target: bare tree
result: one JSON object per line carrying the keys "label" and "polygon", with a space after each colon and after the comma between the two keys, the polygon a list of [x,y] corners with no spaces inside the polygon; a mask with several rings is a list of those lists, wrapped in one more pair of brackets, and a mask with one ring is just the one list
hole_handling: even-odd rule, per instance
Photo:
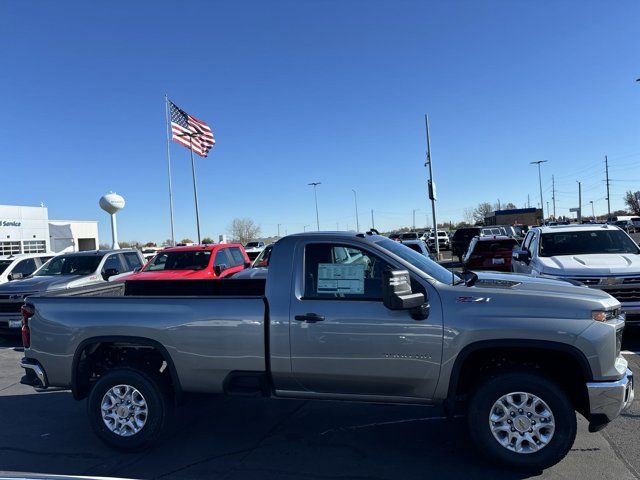
{"label": "bare tree", "polygon": [[465,208],[463,212],[464,223],[465,222],[471,225],[475,223],[475,219],[474,210],[473,208]]}
{"label": "bare tree", "polygon": [[510,202],[507,202],[503,207],[503,209],[508,210],[513,209],[517,209],[517,207],[514,203]]}
{"label": "bare tree", "polygon": [[640,215],[640,191],[635,192],[627,191],[624,197],[624,201],[631,213],[635,215]]}
{"label": "bare tree", "polygon": [[229,233],[233,240],[243,244],[245,244],[250,241],[257,238],[260,234],[261,230],[259,226],[251,219],[247,218],[235,218],[229,226],[228,229]]}
{"label": "bare tree", "polygon": [[473,212],[474,220],[477,222],[484,222],[486,217],[490,215],[494,211],[494,207],[490,203],[486,202],[482,202],[475,208]]}

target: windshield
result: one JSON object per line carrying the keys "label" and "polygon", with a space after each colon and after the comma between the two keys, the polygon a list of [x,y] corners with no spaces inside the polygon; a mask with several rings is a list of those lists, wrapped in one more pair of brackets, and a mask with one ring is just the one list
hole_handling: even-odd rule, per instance
{"label": "windshield", "polygon": [[208,266],[211,255],[211,251],[207,250],[194,250],[190,251],[180,251],[159,253],[152,260],[142,271],[176,270],[203,270]]}
{"label": "windshield", "polygon": [[596,254],[616,253],[633,254],[639,254],[640,250],[636,244],[623,232],[618,229],[614,230],[562,232],[546,233],[541,236],[540,251],[540,257],[547,257],[563,255]]}
{"label": "windshield", "polygon": [[252,265],[252,268],[263,267],[268,267],[271,253],[273,246],[269,245],[257,256]]}
{"label": "windshield", "polygon": [[8,267],[12,262],[12,260],[0,260],[0,274],[2,274]]}
{"label": "windshield", "polygon": [[50,260],[34,273],[34,276],[71,275],[89,275],[95,272],[99,265],[103,257],[102,255],[75,255],[65,256],[63,255]]}
{"label": "windshield", "polygon": [[409,248],[405,245],[386,239],[377,242],[377,244],[393,253],[422,271],[431,277],[443,283],[448,284],[455,283],[461,279],[429,258]]}

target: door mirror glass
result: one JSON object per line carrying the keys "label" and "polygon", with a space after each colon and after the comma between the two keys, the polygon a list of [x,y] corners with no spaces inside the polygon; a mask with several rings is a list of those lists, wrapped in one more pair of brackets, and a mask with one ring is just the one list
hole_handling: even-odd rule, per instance
{"label": "door mirror glass", "polygon": [[421,306],[425,303],[425,298],[423,293],[412,293],[410,273],[406,270],[388,270],[383,272],[382,286],[383,300],[384,305],[391,310],[408,310],[415,309]]}

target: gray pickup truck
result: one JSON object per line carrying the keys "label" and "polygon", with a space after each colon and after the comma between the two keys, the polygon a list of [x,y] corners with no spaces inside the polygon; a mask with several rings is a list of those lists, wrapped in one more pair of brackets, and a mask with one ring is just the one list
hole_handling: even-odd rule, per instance
{"label": "gray pickup truck", "polygon": [[76,399],[87,398],[89,421],[99,437],[111,446],[129,451],[144,448],[161,437],[174,403],[189,392],[404,404],[443,405],[448,414],[466,413],[471,438],[482,451],[505,464],[525,468],[545,468],[559,461],[571,449],[576,433],[576,410],[589,420],[591,432],[601,429],[633,401],[633,377],[620,353],[624,319],[619,302],[606,293],[565,281],[510,274],[472,273],[459,277],[406,246],[373,233],[324,233],[288,235],[273,246],[266,279],[203,281],[136,281],[97,288],[27,297],[23,310],[24,376],[21,382],[40,388],[52,386],[71,389]]}

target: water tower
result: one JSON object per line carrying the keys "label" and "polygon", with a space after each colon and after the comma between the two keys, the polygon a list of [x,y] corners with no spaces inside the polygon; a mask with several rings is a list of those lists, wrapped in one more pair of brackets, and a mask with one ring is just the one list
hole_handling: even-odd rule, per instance
{"label": "water tower", "polygon": [[113,192],[111,192],[102,196],[99,201],[99,206],[105,211],[110,214],[111,219],[112,237],[112,249],[119,249],[120,247],[118,243],[117,234],[116,213],[125,207],[125,201],[123,197]]}

